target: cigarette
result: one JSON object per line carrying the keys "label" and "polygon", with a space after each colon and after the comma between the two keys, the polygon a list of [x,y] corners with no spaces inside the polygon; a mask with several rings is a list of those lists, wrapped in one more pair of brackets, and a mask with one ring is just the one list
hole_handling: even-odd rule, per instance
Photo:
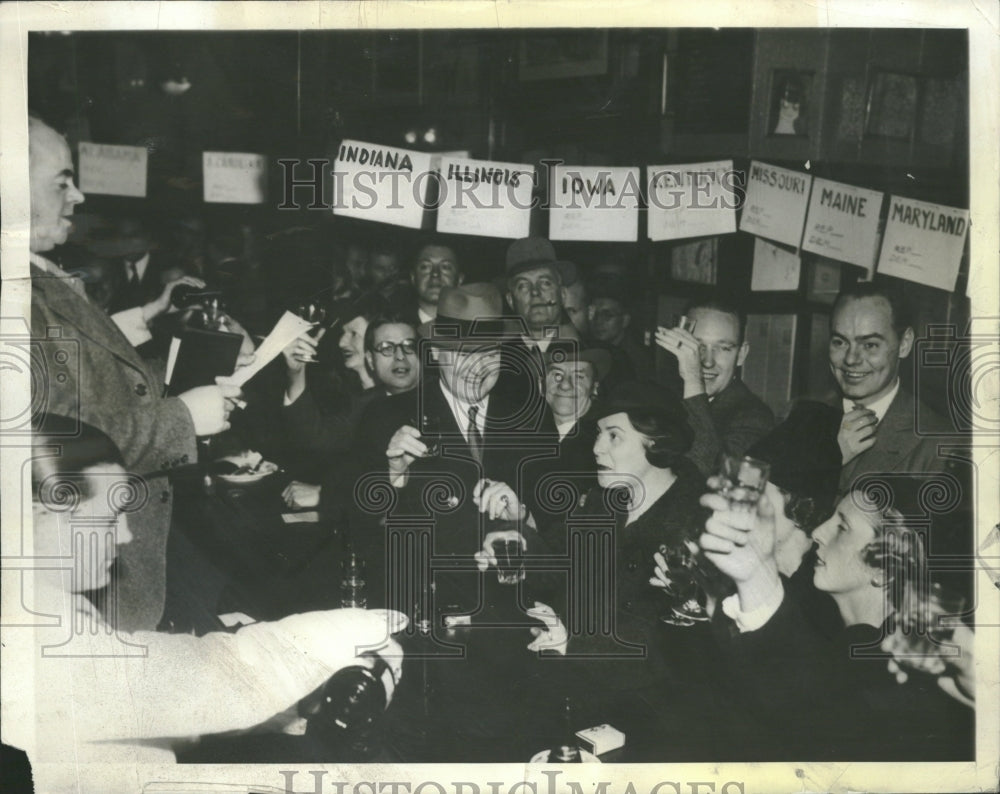
{"label": "cigarette", "polygon": [[247,402],[244,400],[238,398],[233,400],[234,408],[245,409],[247,406]]}

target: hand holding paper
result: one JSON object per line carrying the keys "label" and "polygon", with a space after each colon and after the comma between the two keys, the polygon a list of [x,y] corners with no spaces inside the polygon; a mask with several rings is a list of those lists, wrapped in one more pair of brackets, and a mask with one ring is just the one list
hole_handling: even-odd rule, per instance
{"label": "hand holding paper", "polygon": [[253,363],[246,367],[240,368],[223,382],[241,386],[248,381],[282,352],[293,341],[312,327],[310,323],[286,310],[271,332],[258,348]]}

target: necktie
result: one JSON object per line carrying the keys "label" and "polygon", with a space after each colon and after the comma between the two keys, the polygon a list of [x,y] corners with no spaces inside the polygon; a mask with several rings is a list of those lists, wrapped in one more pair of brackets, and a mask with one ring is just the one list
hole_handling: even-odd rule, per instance
{"label": "necktie", "polygon": [[468,430],[468,440],[470,448],[476,460],[482,462],[483,438],[477,423],[477,419],[479,407],[475,405],[471,405],[468,410],[469,427]]}

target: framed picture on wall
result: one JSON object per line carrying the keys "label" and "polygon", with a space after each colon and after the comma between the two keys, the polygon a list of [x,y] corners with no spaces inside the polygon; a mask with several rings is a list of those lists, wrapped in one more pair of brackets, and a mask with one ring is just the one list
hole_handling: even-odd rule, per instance
{"label": "framed picture on wall", "polygon": [[883,71],[874,72],[869,88],[866,112],[865,135],[869,136],[908,140],[913,134],[917,118],[919,87],[918,78],[912,75]]}
{"label": "framed picture on wall", "polygon": [[524,81],[603,75],[608,71],[608,32],[597,30],[576,31],[549,31],[525,35],[520,43],[519,80]]}
{"label": "framed picture on wall", "polygon": [[714,285],[717,281],[717,270],[718,238],[712,237],[675,245],[671,248],[670,274],[673,280]]}
{"label": "framed picture on wall", "polygon": [[809,104],[814,72],[788,69],[777,69],[772,71],[768,128],[768,134],[775,136],[809,136]]}

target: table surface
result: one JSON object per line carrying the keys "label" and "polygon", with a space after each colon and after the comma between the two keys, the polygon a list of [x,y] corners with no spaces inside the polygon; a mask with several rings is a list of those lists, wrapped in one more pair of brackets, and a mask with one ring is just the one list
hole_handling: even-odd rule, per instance
{"label": "table surface", "polygon": [[[406,652],[402,678],[373,743],[363,751],[322,745],[308,737],[272,733],[202,738],[195,744],[178,748],[179,762],[307,762],[386,760],[402,762],[524,762],[565,735],[564,698],[572,698],[574,730],[607,723],[626,733],[626,747],[602,756],[601,761],[706,760],[717,757],[721,737],[706,721],[708,689],[688,683],[654,691],[629,689],[630,664],[644,664],[644,660],[623,661],[620,668],[592,668],[583,662],[527,651],[532,621],[517,604],[519,588],[497,586],[494,572],[486,573],[488,607],[472,626],[447,630],[438,615],[429,637],[411,626],[398,637]],[[200,633],[223,629],[216,616],[237,610],[262,621],[305,610],[337,608],[340,604],[340,563],[345,553],[344,539],[331,526],[320,523],[285,523],[280,516],[286,511],[280,495],[288,479],[281,472],[252,485],[234,486],[217,480],[207,489],[203,471],[193,469],[175,479],[176,501],[168,560],[168,601],[165,630]],[[673,630],[683,640],[709,629],[704,626]],[[378,586],[369,593],[369,606],[381,606]]]}

